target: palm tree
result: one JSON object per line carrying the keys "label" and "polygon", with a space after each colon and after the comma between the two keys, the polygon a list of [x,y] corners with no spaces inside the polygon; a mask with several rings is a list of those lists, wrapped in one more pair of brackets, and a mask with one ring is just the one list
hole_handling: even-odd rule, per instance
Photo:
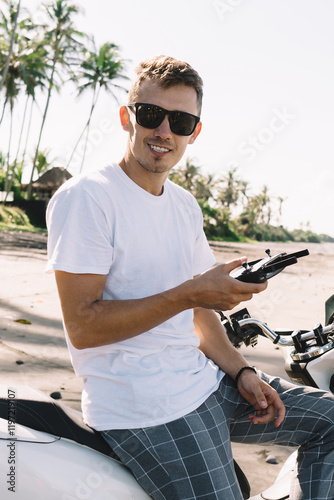
{"label": "palm tree", "polygon": [[[42,84],[45,77],[43,62],[46,52],[42,45],[36,46],[36,41],[34,37],[30,38],[30,32],[34,27],[29,17],[20,21],[19,26],[20,29],[16,31],[15,41],[12,45],[10,59],[5,80],[5,101],[3,107],[2,119],[4,115],[5,106],[9,103],[10,107],[9,141],[7,155],[6,194],[11,190],[12,183],[18,157],[27,108],[28,101],[30,97],[35,98],[35,87]],[[11,141],[12,137],[13,117],[13,113],[14,103],[20,92],[23,87],[25,87],[27,96],[18,144],[14,163],[10,166]],[[1,26],[4,32],[8,31],[9,22],[3,13]]]}
{"label": "palm tree", "polygon": [[249,182],[245,180],[241,180],[240,183],[240,192],[242,199],[242,206],[245,206],[246,202],[247,204],[248,197],[248,193],[247,193],[249,186]]}
{"label": "palm tree", "polygon": [[38,155],[36,165],[36,170],[39,177],[42,173],[46,172],[56,159],[56,158],[49,160],[48,157],[50,153],[50,149],[46,149],[38,152]]}
{"label": "palm tree", "polygon": [[75,29],[71,17],[79,11],[78,7],[70,3],[66,0],[56,0],[53,4],[45,6],[46,10],[53,25],[51,29],[45,33],[45,45],[50,49],[50,75],[48,79],[48,92],[40,130],[34,158],[28,190],[28,199],[30,199],[32,191],[32,183],[38,158],[38,154],[50,101],[52,91],[55,87],[55,81],[58,65],[69,70],[71,63],[76,62],[81,45],[77,39],[84,35]]}
{"label": "palm tree", "polygon": [[0,67],[3,68],[2,74],[0,78],[0,92],[5,87],[5,99],[2,108],[0,123],[2,122],[7,104],[9,103],[11,107],[14,105],[14,101],[18,94],[21,80],[22,80],[22,66],[20,63],[19,51],[22,50],[22,45],[19,49],[19,43],[20,37],[17,31],[17,26],[24,27],[25,25],[25,20],[23,20],[18,23],[18,17],[20,6],[20,1],[17,7],[13,3],[6,0],[2,0],[8,5],[8,15],[6,15],[5,11],[0,11]]}
{"label": "palm tree", "polygon": [[[5,181],[5,175],[6,177],[5,170],[5,158],[2,152],[0,150],[0,192],[3,191],[4,191]],[[0,201],[1,202],[2,200],[2,196],[1,194]]]}
{"label": "palm tree", "polygon": [[222,177],[222,181],[219,187],[219,193],[218,198],[222,204],[224,206],[229,208],[237,204],[242,193],[244,188],[243,183],[237,176],[237,167],[231,167],[226,174]]}
{"label": "palm tree", "polygon": [[278,199],[277,197],[278,203],[277,220],[276,224],[278,225],[280,224],[280,220],[282,216],[282,210],[283,204],[286,199],[287,198],[283,197],[279,196]]}
{"label": "palm tree", "polygon": [[111,94],[114,99],[118,101],[113,89],[120,89],[126,92],[125,88],[113,82],[118,79],[128,79],[122,72],[124,68],[124,61],[120,58],[118,46],[112,43],[105,43],[97,50],[94,40],[92,40],[93,46],[93,50],[85,52],[83,61],[78,73],[73,80],[77,82],[84,80],[78,87],[78,97],[86,90],[93,89],[93,96],[88,119],[69,159],[67,169],[79,144],[86,131],[86,136],[80,171],[81,173],[84,163],[92,116],[100,94],[101,88]]}
{"label": "palm tree", "polygon": [[[0,93],[2,89],[5,82],[9,67],[11,56],[13,49],[14,44],[17,25],[18,18],[20,7],[21,0],[19,0],[15,11],[15,5],[11,2],[6,2],[9,6],[9,10],[12,27],[9,47],[2,74],[0,81]],[[4,21],[7,21],[3,13],[2,15]]]}
{"label": "palm tree", "polygon": [[13,106],[13,102],[18,93],[16,75],[13,73],[18,70],[9,64],[11,62],[14,45],[16,29],[16,24],[18,12],[16,12],[13,4],[6,1],[8,5],[8,17],[3,10],[1,13],[0,24],[1,33],[0,44],[0,64],[3,69],[0,81],[0,92],[5,84],[5,97],[0,122],[1,123],[3,119],[6,106],[9,102],[11,106]]}
{"label": "palm tree", "polygon": [[242,212],[239,217],[239,221],[242,226],[242,232],[247,236],[256,237],[256,229],[258,225],[262,225],[269,226],[272,214],[272,209],[269,195],[267,186],[263,186],[261,192],[255,195],[248,197],[247,205],[244,207]]}
{"label": "palm tree", "polygon": [[218,236],[219,226],[221,211],[215,200],[217,180],[213,174],[203,174],[200,167],[196,165],[192,159],[187,158],[185,165],[176,167],[170,172],[169,179],[173,182],[181,186],[192,194],[196,199],[201,209],[203,216],[203,227],[207,237],[211,238]]}
{"label": "palm tree", "polygon": [[260,212],[261,222],[266,224],[269,225],[271,220],[272,213],[272,209],[270,201],[269,192],[268,188],[265,184],[262,188],[262,190],[259,195],[259,202]]}
{"label": "palm tree", "polygon": [[29,102],[31,101],[30,114],[26,136],[25,145],[22,158],[22,163],[24,164],[26,148],[28,141],[32,116],[33,105],[36,101],[36,89],[39,88],[44,89],[46,85],[46,71],[47,67],[46,50],[35,37],[31,39],[25,39],[25,50],[21,57],[24,68],[23,77],[23,82],[25,90],[26,98],[17,147],[13,170],[15,170],[20,150]]}
{"label": "palm tree", "polygon": [[[16,64],[15,57],[13,63],[14,64],[10,64],[7,71],[5,84],[6,86],[5,95],[4,110],[7,103],[9,103],[10,109],[9,136],[7,154],[7,169],[6,176],[5,189],[7,192],[9,183],[10,171],[10,156],[12,136],[13,124],[13,115],[14,103],[19,93],[20,87],[20,70],[19,65]],[[12,54],[13,57],[13,51]]]}
{"label": "palm tree", "polygon": [[[169,177],[173,182],[181,186],[192,194],[197,198],[198,189],[203,190],[204,186],[204,178],[200,171],[200,166],[195,165],[194,161],[188,157],[184,166],[180,166],[172,170]],[[203,188],[198,188],[201,183]]]}

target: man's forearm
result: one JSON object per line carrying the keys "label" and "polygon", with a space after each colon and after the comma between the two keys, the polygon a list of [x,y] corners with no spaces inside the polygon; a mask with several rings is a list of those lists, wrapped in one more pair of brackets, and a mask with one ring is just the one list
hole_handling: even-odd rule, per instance
{"label": "man's forearm", "polygon": [[240,369],[248,364],[244,357],[233,346],[228,338],[224,328],[219,319],[216,313],[212,310],[198,308],[194,310],[194,316],[195,332],[198,336],[200,340],[200,349],[207,357],[213,361],[225,372],[234,378]]}
{"label": "man's forearm", "polygon": [[[64,322],[72,344],[78,349],[88,348],[115,343],[140,334],[157,326],[184,310],[192,308],[191,293],[191,284],[186,282],[179,286],[161,293],[146,298],[125,300],[102,300],[104,282],[103,277],[96,276],[95,280],[92,276],[79,275],[72,275],[68,273],[56,272],[56,275]],[[86,287],[87,283],[91,283],[93,279],[95,292],[93,296],[90,288]],[[71,287],[72,281],[76,283],[75,287]]]}
{"label": "man's forearm", "polygon": [[107,276],[91,274],[74,274],[61,271],[55,271],[56,278],[63,316],[65,325],[71,341],[75,348],[82,349],[115,343],[140,334],[153,328],[185,310],[198,307],[206,309],[230,310],[242,301],[250,299],[254,293],[258,293],[266,288],[266,284],[249,284],[234,279],[228,273],[242,263],[242,258],[227,264],[218,266],[195,278],[187,281],[174,288],[146,298],[123,300],[104,300],[103,297]]}

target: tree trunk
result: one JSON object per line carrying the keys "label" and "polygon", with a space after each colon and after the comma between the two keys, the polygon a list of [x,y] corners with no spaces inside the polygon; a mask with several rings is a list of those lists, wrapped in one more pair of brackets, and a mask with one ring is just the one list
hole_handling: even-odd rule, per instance
{"label": "tree trunk", "polygon": [[5,183],[5,191],[6,193],[5,198],[5,202],[6,202],[10,188],[11,188],[10,175],[10,153],[11,145],[12,133],[13,113],[13,107],[11,107],[10,125],[9,136],[8,148],[7,157],[7,165]]}
{"label": "tree trunk", "polygon": [[33,111],[33,106],[35,102],[34,99],[32,99],[30,111],[29,121],[28,125],[26,138],[25,142],[24,149],[22,157],[22,164],[24,167],[25,158],[28,145],[28,143],[31,127]]}
{"label": "tree trunk", "polygon": [[15,17],[13,29],[11,37],[9,50],[8,53],[0,82],[0,93],[2,89],[8,72],[10,61],[14,43],[18,17],[19,13],[21,0],[19,0]]}
{"label": "tree trunk", "polygon": [[[68,168],[71,162],[75,152],[86,130],[87,130],[87,134],[83,158],[84,159],[85,154],[86,150],[87,142],[88,135],[90,122],[94,108],[96,104],[98,96],[97,96],[95,101],[96,89],[96,85],[93,90],[93,96],[89,117],[77,141],[75,145],[71,155],[67,163],[66,168]],[[80,170],[80,172],[81,172],[83,164],[83,159]]]}
{"label": "tree trunk", "polygon": [[29,184],[28,186],[27,197],[28,201],[31,198],[33,178],[37,161],[39,148],[41,141],[42,135],[47,114],[53,86],[54,75],[58,56],[58,51],[59,39],[56,40],[51,76],[50,76],[48,92],[46,104],[43,115],[38,141],[36,148]]}
{"label": "tree trunk", "polygon": [[12,171],[12,175],[10,179],[9,180],[6,190],[5,201],[6,203],[8,195],[11,190],[13,183],[16,168],[18,157],[20,147],[23,133],[24,126],[26,115],[27,107],[29,99],[29,94],[26,100],[24,111],[21,128],[20,133],[16,155]]}
{"label": "tree trunk", "polygon": [[[88,142],[90,126],[92,115],[98,98],[99,92],[98,92],[96,96],[95,103],[94,100],[90,111],[90,113],[89,118],[87,124],[87,128],[85,145],[83,155],[80,170],[80,174],[82,171],[86,154],[86,151]],[[94,95],[95,93],[95,88],[94,90]]]}
{"label": "tree trunk", "polygon": [[2,122],[4,117],[5,111],[5,110],[8,100],[7,96],[6,98],[3,105],[2,112],[0,120],[0,125]]}

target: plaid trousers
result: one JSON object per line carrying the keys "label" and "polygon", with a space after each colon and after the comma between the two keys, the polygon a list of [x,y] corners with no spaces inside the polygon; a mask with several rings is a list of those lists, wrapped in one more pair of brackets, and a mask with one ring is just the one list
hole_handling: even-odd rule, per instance
{"label": "plaid trousers", "polygon": [[196,410],[177,420],[161,425],[139,429],[102,431],[102,435],[122,461],[132,472],[149,496],[156,500],[242,500],[242,495],[235,474],[230,441],[245,443],[269,443],[299,447],[296,474],[291,486],[290,500],[334,500],[334,395],[320,390],[297,385],[259,372],[260,376],[278,392],[286,407],[286,418],[278,429],[274,427],[273,422],[263,425],[255,425],[250,423],[246,416],[254,410],[240,395],[233,380],[225,374],[218,389]]}

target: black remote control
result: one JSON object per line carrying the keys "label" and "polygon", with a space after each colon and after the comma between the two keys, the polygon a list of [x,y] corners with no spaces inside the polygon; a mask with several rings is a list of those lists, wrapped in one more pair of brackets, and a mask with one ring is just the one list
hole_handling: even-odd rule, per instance
{"label": "black remote control", "polygon": [[309,251],[307,249],[289,254],[285,253],[280,253],[273,256],[270,255],[270,251],[269,248],[266,252],[268,257],[247,263],[246,261],[242,267],[231,273],[231,276],[243,282],[256,283],[262,283],[276,275],[286,267],[298,262],[298,258],[309,255]]}

